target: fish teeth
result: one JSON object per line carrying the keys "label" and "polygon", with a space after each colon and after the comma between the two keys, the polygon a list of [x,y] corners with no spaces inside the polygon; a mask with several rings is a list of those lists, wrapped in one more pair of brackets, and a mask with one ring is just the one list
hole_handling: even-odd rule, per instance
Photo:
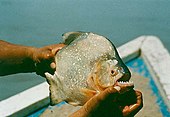
{"label": "fish teeth", "polygon": [[123,82],[125,81],[119,81],[120,84],[123,84],[134,85],[133,81],[129,81]]}

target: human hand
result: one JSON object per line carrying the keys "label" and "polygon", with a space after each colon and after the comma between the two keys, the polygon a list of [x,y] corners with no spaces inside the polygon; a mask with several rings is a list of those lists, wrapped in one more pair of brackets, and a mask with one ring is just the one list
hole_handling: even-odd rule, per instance
{"label": "human hand", "polygon": [[132,117],[138,113],[143,106],[143,104],[142,93],[139,91],[135,90],[131,90],[119,96],[120,97],[118,103],[119,101],[119,106],[122,112],[124,117]]}
{"label": "human hand", "polygon": [[[121,87],[120,85],[120,89],[118,88],[110,87],[101,92],[99,95],[96,95],[89,100],[81,109],[71,115],[71,116],[78,117],[106,117],[124,117],[131,117],[133,116],[142,108],[143,104],[142,95],[140,91],[138,91],[132,90],[132,88],[131,86]],[[127,91],[126,93],[122,94],[120,94],[123,90],[123,92]],[[130,96],[132,98],[129,100],[127,99],[129,99]],[[130,88],[130,94],[129,91],[128,91]],[[125,100],[127,100],[129,101],[123,101]],[[125,97],[126,96],[127,96],[129,97]]]}
{"label": "human hand", "polygon": [[55,66],[54,57],[57,52],[66,45],[62,44],[53,44],[55,45],[50,45],[39,48],[35,48],[33,51],[33,60],[35,63],[36,70],[36,74],[40,75],[44,77],[45,77],[45,74],[43,73],[48,72],[52,74],[53,74],[55,70]]}

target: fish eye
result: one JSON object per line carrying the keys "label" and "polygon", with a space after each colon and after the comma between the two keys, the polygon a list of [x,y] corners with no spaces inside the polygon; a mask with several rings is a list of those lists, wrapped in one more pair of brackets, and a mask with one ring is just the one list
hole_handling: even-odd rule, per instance
{"label": "fish eye", "polygon": [[111,70],[111,74],[114,74],[116,72],[113,70]]}
{"label": "fish eye", "polygon": [[114,76],[118,74],[118,72],[117,71],[112,69],[110,72],[111,72],[111,76]]}

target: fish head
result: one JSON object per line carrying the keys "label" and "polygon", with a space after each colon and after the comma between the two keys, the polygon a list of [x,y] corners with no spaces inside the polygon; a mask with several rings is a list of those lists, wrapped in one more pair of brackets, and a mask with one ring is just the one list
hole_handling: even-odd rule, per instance
{"label": "fish head", "polygon": [[113,45],[115,52],[115,57],[118,62],[117,65],[121,70],[122,68],[123,76],[121,78],[117,79],[117,81],[121,81],[126,82],[124,81],[129,81],[131,77],[131,72],[130,71],[123,61],[119,55],[119,54],[115,46]]}
{"label": "fish head", "polygon": [[[117,82],[121,81],[126,82],[130,80],[131,74],[128,68],[124,63],[121,58],[120,58],[118,53],[116,49],[115,47],[115,56],[113,57],[104,57],[97,62],[94,68],[91,77],[90,75],[90,80],[88,78],[88,81],[90,81],[90,84],[92,87],[92,88],[96,90],[101,91],[107,88],[107,87],[114,86]],[[92,82],[93,80],[93,83],[91,83]],[[91,84],[93,84],[92,86]]]}

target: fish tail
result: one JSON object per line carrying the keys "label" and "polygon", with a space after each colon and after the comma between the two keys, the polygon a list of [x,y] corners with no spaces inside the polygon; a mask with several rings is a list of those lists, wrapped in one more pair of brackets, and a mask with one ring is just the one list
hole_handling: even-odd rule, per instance
{"label": "fish tail", "polygon": [[66,97],[63,92],[61,86],[62,88],[60,81],[59,83],[59,79],[56,77],[56,73],[55,75],[51,75],[51,74],[47,72],[45,73],[47,81],[49,85],[50,95],[50,104],[53,105],[57,104],[65,100],[66,98]]}

